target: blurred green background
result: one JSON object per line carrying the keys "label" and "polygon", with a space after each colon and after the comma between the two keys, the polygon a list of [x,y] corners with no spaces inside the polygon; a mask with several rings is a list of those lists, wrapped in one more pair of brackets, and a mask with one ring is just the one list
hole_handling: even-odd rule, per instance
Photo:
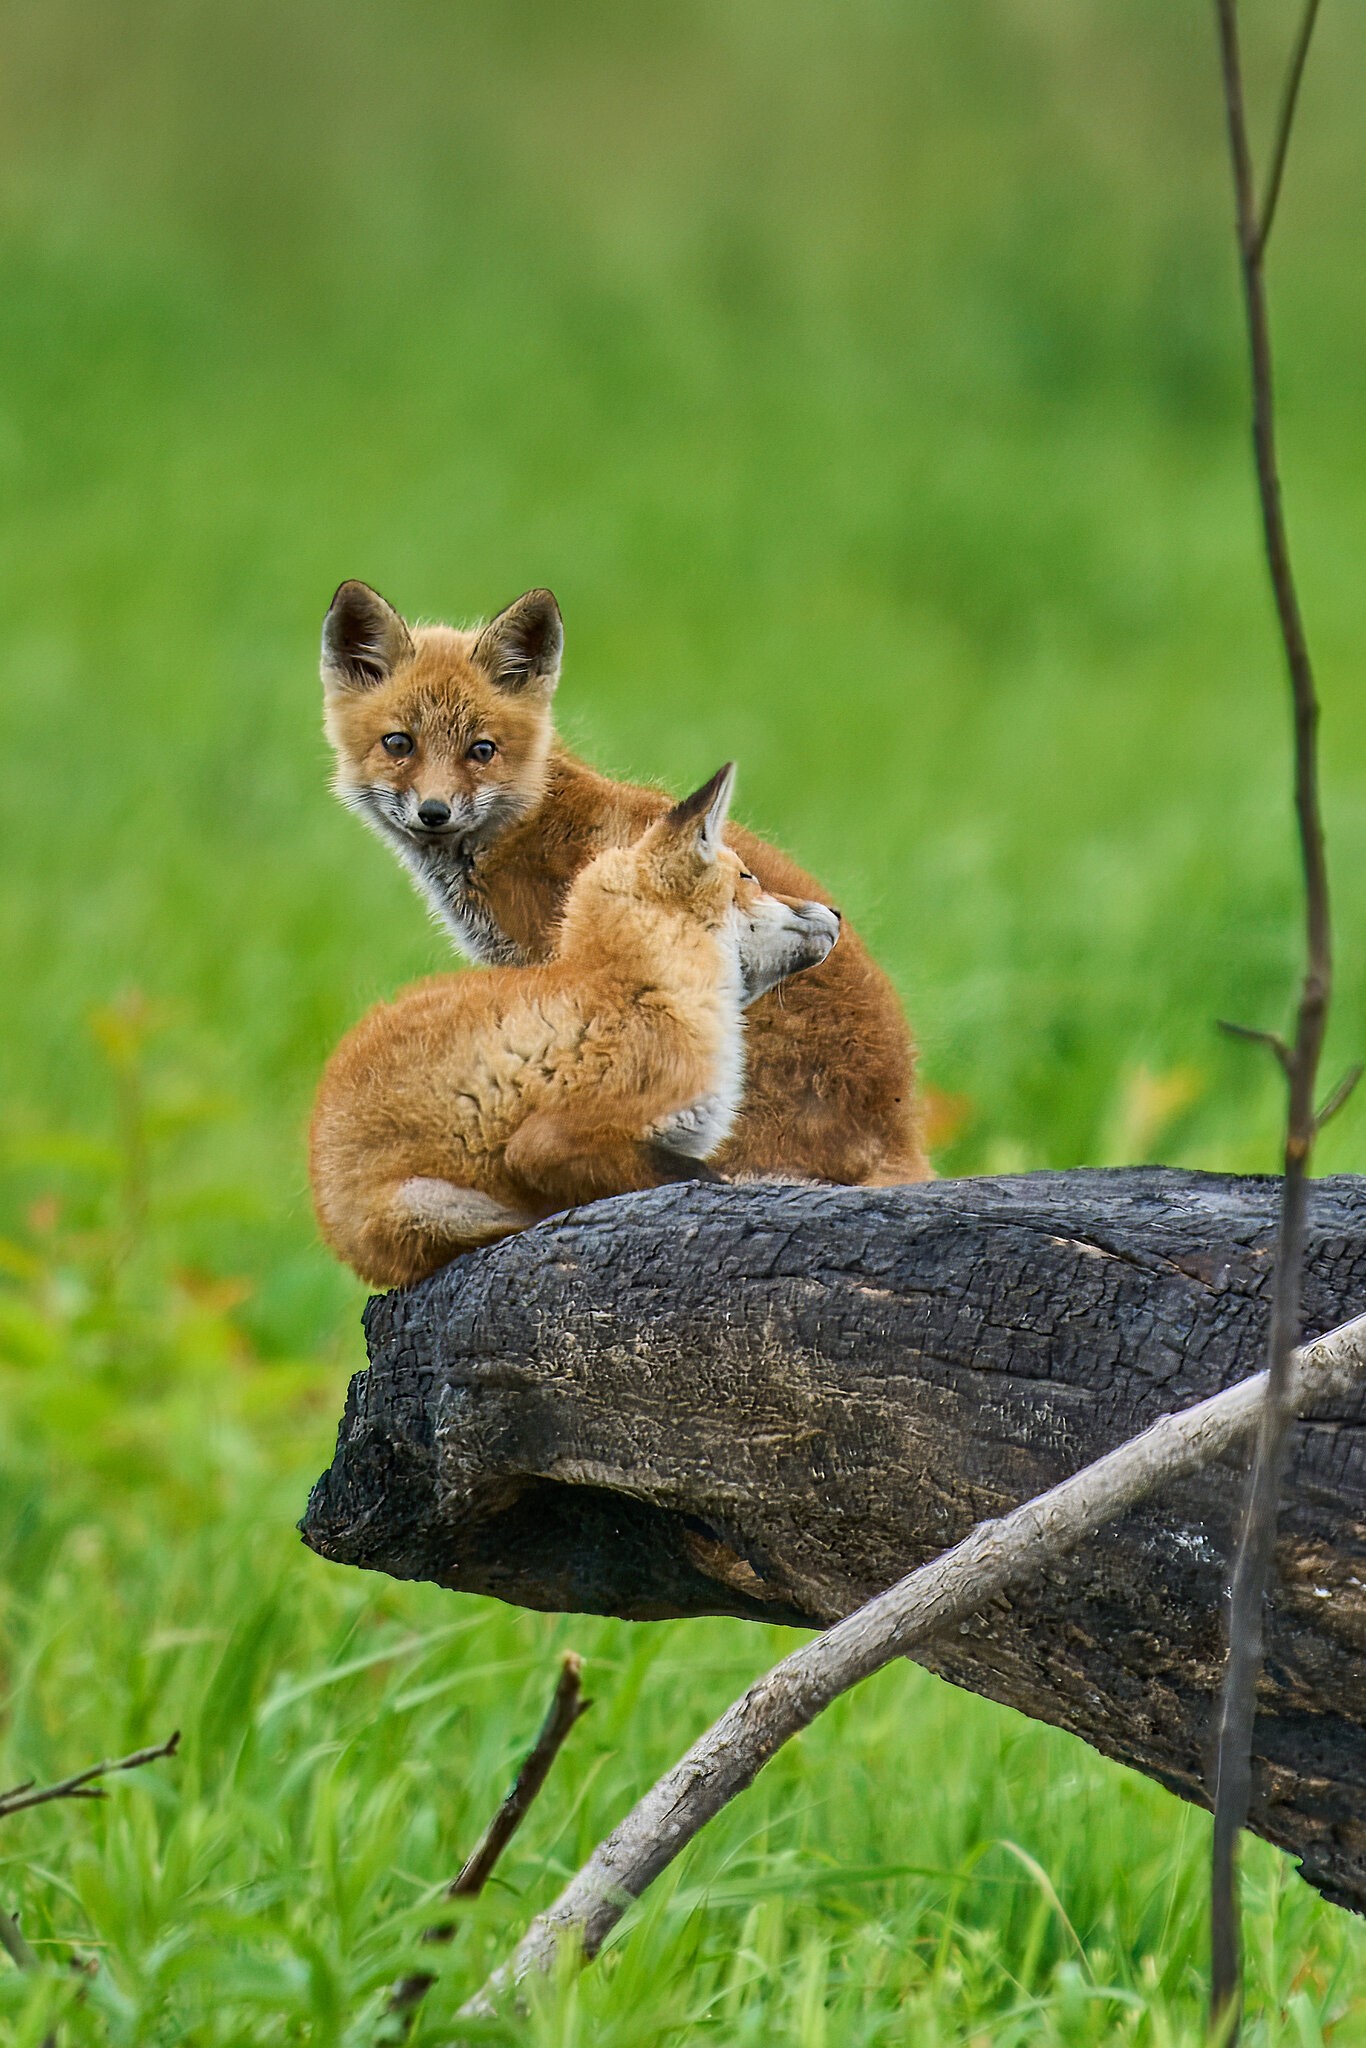
{"label": "blurred green background", "polygon": [[[302,1130],[320,1061],[365,1003],[446,957],[400,871],[328,795],[317,702],[316,631],[336,582],[361,575],[412,616],[469,618],[549,582],[568,621],[562,727],[602,767],[683,787],[737,755],[743,815],[825,877],[896,977],[922,1043],[941,1172],[1159,1159],[1211,1167],[1273,1168],[1281,1103],[1269,1062],[1215,1034],[1216,1016],[1283,1023],[1299,956],[1284,687],[1258,548],[1226,169],[1209,10],[1191,0],[900,0],[680,0],[668,7],[615,0],[133,0],[119,8],[5,6],[0,129],[0,414],[5,988],[0,1363],[1,1737],[18,1778],[186,1723],[188,1764],[102,1808],[11,1825],[0,1887],[61,1960],[71,1941],[111,1945],[70,2027],[89,2040],[349,2039],[539,1710],[551,1642],[588,1648],[612,1701],[587,1724],[572,1819],[510,1861],[511,1904],[449,1959],[424,2040],[552,1879],[782,1639],[720,1623],[651,1631],[551,1622],[327,1572],[290,1533],[359,1353],[358,1290],[317,1247],[307,1203]],[[535,2021],[547,2040],[844,2040],[1185,2039],[1199,2012],[1201,1819],[1067,1744],[905,1670],[775,1768],[622,1953]],[[1329,0],[1312,61],[1272,261],[1288,509],[1320,678],[1341,971],[1330,1070],[1364,1044],[1366,457],[1366,19]],[[1362,1935],[1260,1851],[1258,2039],[1366,2041]],[[1249,88],[1263,137],[1294,9],[1247,6]],[[34,2041],[71,1988],[59,1970],[31,1994],[0,1978],[0,2039]],[[1324,1169],[1363,1166],[1366,1096],[1328,1132]],[[438,1690],[387,1723],[430,1636]],[[749,1877],[682,1911],[729,1855]]]}

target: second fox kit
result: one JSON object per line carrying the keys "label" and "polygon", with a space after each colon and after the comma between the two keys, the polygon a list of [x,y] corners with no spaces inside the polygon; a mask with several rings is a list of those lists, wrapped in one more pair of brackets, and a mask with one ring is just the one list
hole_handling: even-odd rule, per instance
{"label": "second fox kit", "polygon": [[[335,752],[337,794],[391,845],[458,946],[474,959],[496,965],[546,960],[572,879],[603,848],[626,846],[670,805],[665,794],[601,777],[558,745],[550,714],[564,638],[558,606],[548,590],[530,591],[480,630],[409,626],[381,596],[360,582],[342,584],[324,621],[322,661],[327,731]],[[748,1077],[744,1104],[715,1163],[726,1175],[794,1174],[849,1184],[882,1185],[928,1177],[915,1100],[913,1047],[894,991],[847,925],[839,945],[824,963],[772,994],[748,990]],[[733,827],[727,836],[766,889],[800,899],[820,898],[820,888],[783,854]]]}
{"label": "second fox kit", "polygon": [[497,1240],[565,1206],[695,1175],[730,1132],[744,1089],[743,996],[826,959],[839,933],[838,914],[815,902],[793,902],[766,894],[720,838],[734,773],[729,767],[624,848],[604,851],[581,870],[570,889],[554,957],[544,965],[433,979],[371,1012],[342,1042],[324,1071],[312,1125],[311,1175],[319,1223],[333,1249],[373,1285],[410,1283],[463,1251]]}

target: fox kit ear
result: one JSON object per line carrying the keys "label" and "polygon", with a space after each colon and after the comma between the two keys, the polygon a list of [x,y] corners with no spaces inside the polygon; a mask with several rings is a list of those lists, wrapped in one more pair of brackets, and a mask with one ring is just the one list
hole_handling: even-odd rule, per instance
{"label": "fox kit ear", "polygon": [[736,766],[731,762],[722,767],[703,787],[673,807],[664,820],[669,826],[682,830],[690,826],[696,826],[698,852],[708,861],[714,861],[721,841],[735,782]]}
{"label": "fox kit ear", "polygon": [[558,682],[563,643],[562,617],[555,596],[547,589],[533,589],[517,599],[483,629],[473,651],[473,658],[499,687],[514,693],[537,685],[550,695]]}
{"label": "fox kit ear", "polygon": [[323,624],[321,670],[324,685],[330,689],[367,688],[383,681],[413,652],[412,642],[403,619],[385,599],[361,581],[344,581],[334,596]]}

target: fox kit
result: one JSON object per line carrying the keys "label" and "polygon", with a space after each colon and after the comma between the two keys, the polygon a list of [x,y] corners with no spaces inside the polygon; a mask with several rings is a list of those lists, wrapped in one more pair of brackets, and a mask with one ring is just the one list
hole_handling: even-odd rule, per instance
{"label": "fox kit", "polygon": [[605,849],[583,867],[570,885],[554,957],[546,964],[431,979],[372,1011],[341,1043],[323,1075],[311,1130],[311,1177],[318,1220],[331,1247],[368,1282],[382,1286],[412,1282],[455,1256],[581,1201],[707,1174],[703,1163],[729,1136],[743,1091],[744,997],[827,958],[839,933],[839,915],[820,903],[791,901],[766,893],[721,838],[734,772],[729,768],[646,829],[631,847]]}
{"label": "fox kit", "polygon": [[[670,805],[662,792],[610,781],[576,759],[555,740],[551,709],[564,639],[558,605],[548,590],[529,591],[480,630],[412,627],[368,585],[347,581],[338,589],[324,623],[322,653],[326,729],[336,755],[336,793],[391,845],[458,946],[474,960],[502,966],[546,960],[574,877],[602,849],[627,846]],[[846,925],[840,945],[823,964],[781,990],[748,989],[746,1098],[715,1164],[728,1175],[794,1175],[849,1184],[883,1185],[928,1177],[915,1102],[913,1045],[891,986]],[[790,859],[734,827],[728,839],[766,890],[805,900],[823,893]]]}

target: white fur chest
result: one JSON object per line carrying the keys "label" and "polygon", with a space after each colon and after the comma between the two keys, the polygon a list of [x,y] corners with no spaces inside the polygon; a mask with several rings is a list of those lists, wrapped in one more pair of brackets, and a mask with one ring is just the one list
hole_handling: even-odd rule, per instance
{"label": "white fur chest", "polygon": [[672,1150],[690,1158],[707,1160],[729,1137],[743,1098],[745,1072],[741,969],[733,936],[728,930],[717,936],[724,960],[722,984],[719,992],[722,1030],[716,1056],[712,1086],[703,1094],[659,1122],[650,1134]]}
{"label": "white fur chest", "polygon": [[485,903],[469,886],[470,867],[463,857],[436,847],[429,849],[416,845],[405,833],[396,844],[399,856],[423,895],[433,919],[453,938],[458,949],[475,964],[500,966],[525,964],[524,952],[504,935]]}

